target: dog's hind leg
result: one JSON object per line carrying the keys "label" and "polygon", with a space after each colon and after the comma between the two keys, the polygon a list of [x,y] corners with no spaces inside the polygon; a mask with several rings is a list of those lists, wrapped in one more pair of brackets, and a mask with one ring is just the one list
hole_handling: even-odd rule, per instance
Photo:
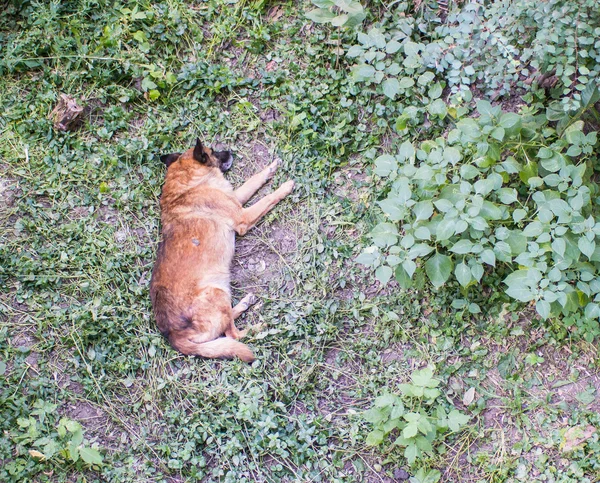
{"label": "dog's hind leg", "polygon": [[248,208],[242,210],[241,215],[236,224],[235,229],[239,235],[243,235],[251,228],[267,213],[279,202],[292,192],[294,185],[294,181],[290,180],[283,184],[274,192],[264,197]]}
{"label": "dog's hind leg", "polygon": [[232,309],[232,313],[234,320],[238,317],[250,307],[256,303],[257,299],[255,295],[251,293],[249,293],[235,306]]}
{"label": "dog's hind leg", "polygon": [[278,166],[278,162],[275,161],[258,173],[249,178],[244,184],[234,191],[235,197],[239,200],[242,205],[246,203],[267,181],[273,177]]}
{"label": "dog's hind leg", "polygon": [[[240,316],[244,312],[251,306],[257,302],[257,298],[254,294],[250,293],[243,298],[237,305],[232,308],[232,315],[234,319]],[[226,336],[231,337],[235,339],[239,339],[245,337],[249,330],[256,332],[262,328],[262,324],[258,324],[252,327],[242,330],[237,329],[233,320],[232,321],[230,326],[225,332]]]}

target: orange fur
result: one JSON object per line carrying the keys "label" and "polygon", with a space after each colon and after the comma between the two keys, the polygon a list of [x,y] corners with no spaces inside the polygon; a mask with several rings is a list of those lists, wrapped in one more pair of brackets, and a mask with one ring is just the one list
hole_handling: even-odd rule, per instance
{"label": "orange fur", "polygon": [[230,285],[230,265],[234,254],[235,233],[243,235],[265,214],[292,191],[294,182],[289,180],[277,190],[246,209],[242,205],[272,176],[276,168],[276,162],[251,178],[236,191],[222,174],[225,152],[217,153],[199,143],[181,155],[169,155],[168,168],[161,198],[162,239],[160,243],[150,285],[152,303],[159,329],[175,349],[185,354],[213,358],[228,358],[237,357],[246,362],[251,362],[255,359],[250,349],[235,339],[245,335],[234,326],[234,317],[248,308],[248,303],[240,304],[233,310],[231,306]]}

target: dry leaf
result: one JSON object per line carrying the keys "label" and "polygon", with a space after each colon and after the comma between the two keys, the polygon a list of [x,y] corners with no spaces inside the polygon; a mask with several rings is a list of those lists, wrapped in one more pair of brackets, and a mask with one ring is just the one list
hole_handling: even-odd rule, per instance
{"label": "dry leaf", "polygon": [[63,131],[75,130],[81,123],[81,116],[84,110],[84,108],[78,105],[75,99],[65,94],[61,94],[57,104],[49,116],[53,121],[55,129]]}
{"label": "dry leaf", "polygon": [[42,453],[36,450],[30,450],[28,451],[31,456],[38,459],[45,460],[46,458],[46,456]]}
{"label": "dry leaf", "polygon": [[284,12],[283,8],[280,6],[276,6],[269,12],[268,17],[271,22],[272,22],[276,21],[283,16]]}
{"label": "dry leaf", "polygon": [[469,406],[473,401],[475,397],[475,389],[476,388],[472,387],[466,391],[463,397],[463,403],[465,406]]}
{"label": "dry leaf", "polygon": [[579,426],[571,427],[565,430],[562,436],[562,441],[559,448],[564,452],[569,452],[579,448],[596,432],[596,428],[590,425],[586,427]]}

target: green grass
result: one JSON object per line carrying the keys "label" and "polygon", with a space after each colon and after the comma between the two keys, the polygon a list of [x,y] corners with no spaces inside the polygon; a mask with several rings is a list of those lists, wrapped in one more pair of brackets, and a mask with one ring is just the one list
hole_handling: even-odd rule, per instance
{"label": "green grass", "polygon": [[[483,313],[477,316],[450,307],[459,289],[401,291],[395,284],[382,288],[354,261],[374,220],[375,184],[371,176],[371,160],[393,136],[375,121],[373,94],[359,95],[347,74],[347,61],[335,52],[338,32],[304,20],[305,3],[225,2],[124,2],[129,9],[82,0],[74,2],[13,2],[0,16],[0,262],[0,481],[229,482],[331,482],[388,481],[399,468],[410,470],[400,450],[375,450],[364,443],[371,428],[360,416],[380,393],[396,390],[416,368],[434,365],[448,402],[473,418],[470,428],[446,442],[442,451],[421,464],[442,471],[442,481],[600,481],[599,445],[597,433],[569,454],[562,451],[565,429],[600,425],[596,392],[600,388],[595,345],[579,342],[558,344],[546,326],[508,305],[501,315],[485,304],[490,294],[479,294]],[[275,157],[282,159],[282,168],[264,194],[290,176],[297,181],[297,190],[246,237],[238,239],[233,288],[236,300],[252,290],[261,300],[240,323],[265,323],[265,330],[249,340],[258,360],[250,366],[237,361],[210,361],[178,356],[158,334],[151,312],[148,287],[159,231],[158,201],[164,172],[159,155],[189,146],[198,134],[208,143],[222,142],[238,153],[230,178],[236,184]],[[80,130],[66,133],[55,131],[48,117],[60,93],[73,95],[88,107]],[[81,422],[85,446],[99,449],[104,462],[91,465],[67,452],[72,435],[56,431],[62,417]],[[475,388],[474,400],[465,406],[463,400],[468,389]],[[48,460],[31,454],[32,450],[47,454]]]}

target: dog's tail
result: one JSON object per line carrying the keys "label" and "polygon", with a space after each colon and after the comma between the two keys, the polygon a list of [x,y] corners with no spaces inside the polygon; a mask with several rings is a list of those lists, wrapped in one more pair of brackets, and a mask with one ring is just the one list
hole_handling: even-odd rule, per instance
{"label": "dog's tail", "polygon": [[237,357],[243,361],[249,363],[253,362],[255,358],[252,352],[248,346],[232,338],[226,337],[221,337],[208,342],[198,343],[192,341],[186,337],[170,337],[169,340],[174,348],[186,355],[192,355],[201,356],[207,358],[225,358],[229,359]]}

